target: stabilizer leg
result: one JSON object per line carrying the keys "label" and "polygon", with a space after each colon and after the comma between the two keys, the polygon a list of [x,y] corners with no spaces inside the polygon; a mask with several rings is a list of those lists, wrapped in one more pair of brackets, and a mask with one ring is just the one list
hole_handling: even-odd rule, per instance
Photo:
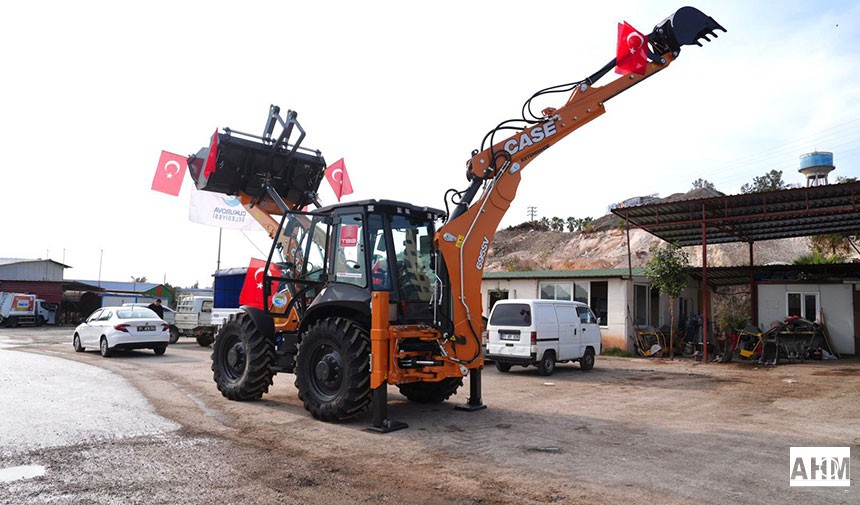
{"label": "stabilizer leg", "polygon": [[482,403],[482,389],[481,378],[482,370],[479,368],[471,371],[469,375],[470,395],[466,404],[454,406],[456,410],[466,411],[470,412],[479,410],[486,409],[486,405]]}

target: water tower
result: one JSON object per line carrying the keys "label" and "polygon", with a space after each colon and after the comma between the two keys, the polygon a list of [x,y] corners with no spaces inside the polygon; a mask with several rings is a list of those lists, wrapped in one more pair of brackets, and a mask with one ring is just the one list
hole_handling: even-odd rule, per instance
{"label": "water tower", "polygon": [[824,185],[828,184],[828,174],[835,169],[833,162],[833,153],[829,152],[820,152],[816,151],[811,153],[805,154],[800,157],[800,167],[799,172],[807,177],[807,187]]}

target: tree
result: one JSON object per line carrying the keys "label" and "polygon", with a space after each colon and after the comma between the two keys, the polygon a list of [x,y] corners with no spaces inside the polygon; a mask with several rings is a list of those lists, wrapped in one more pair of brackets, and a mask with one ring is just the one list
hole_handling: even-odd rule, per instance
{"label": "tree", "polygon": [[146,283],[147,281],[147,277],[145,276],[138,277],[132,276],[133,282],[136,283]]}
{"label": "tree", "polygon": [[757,193],[780,190],[788,187],[782,178],[782,170],[771,170],[771,171],[761,176],[755,177],[752,183],[744,184],[741,188],[741,193],[747,194],[752,193]]}
{"label": "tree", "polygon": [[823,256],[828,256],[839,257],[843,261],[851,254],[852,246],[850,234],[838,233],[831,234],[817,235],[810,237],[810,243],[812,252]]}
{"label": "tree", "polygon": [[568,232],[573,232],[578,230],[579,228],[579,219],[578,219],[574,217],[568,217],[566,220],[566,224]]}
{"label": "tree", "polygon": [[704,179],[700,178],[692,182],[692,189],[705,189],[716,190],[715,185],[711,182]]}
{"label": "tree", "polygon": [[677,245],[665,243],[661,246],[656,244],[651,247],[651,257],[645,265],[645,274],[652,286],[670,298],[669,308],[670,312],[670,359],[674,358],[673,344],[674,340],[675,320],[674,307],[675,301],[688,284],[687,268],[689,267],[689,255]]}
{"label": "tree", "polygon": [[564,230],[564,222],[561,218],[557,217],[553,217],[551,220],[550,225],[551,230],[554,231],[563,232]]}

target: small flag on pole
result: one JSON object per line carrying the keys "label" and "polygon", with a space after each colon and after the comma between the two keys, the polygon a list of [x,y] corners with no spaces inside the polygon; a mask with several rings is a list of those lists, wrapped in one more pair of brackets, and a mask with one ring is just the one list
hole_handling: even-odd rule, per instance
{"label": "small flag on pole", "polygon": [[616,73],[623,74],[635,73],[645,75],[647,67],[647,47],[648,37],[637,30],[626,22],[618,24],[618,38],[616,58]]}
{"label": "small flag on pole", "polygon": [[325,176],[332,188],[339,202],[341,201],[342,196],[348,195],[353,193],[353,189],[345,166],[344,159],[342,158],[327,168],[325,172]]}
{"label": "small flag on pole", "polygon": [[186,157],[174,154],[166,151],[162,151],[152,183],[151,189],[174,196],[178,196],[187,167],[187,161]]}

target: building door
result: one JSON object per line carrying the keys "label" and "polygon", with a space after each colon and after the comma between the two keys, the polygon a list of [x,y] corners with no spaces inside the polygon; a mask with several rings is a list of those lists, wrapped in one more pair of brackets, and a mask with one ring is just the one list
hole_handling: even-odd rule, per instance
{"label": "building door", "polygon": [[487,312],[489,314],[496,302],[500,300],[505,300],[509,298],[509,292],[505,290],[506,291],[498,290],[488,291],[489,301],[489,306]]}
{"label": "building door", "polygon": [[860,354],[860,292],[855,288],[853,291],[853,300],[854,322],[854,326],[855,354]]}

